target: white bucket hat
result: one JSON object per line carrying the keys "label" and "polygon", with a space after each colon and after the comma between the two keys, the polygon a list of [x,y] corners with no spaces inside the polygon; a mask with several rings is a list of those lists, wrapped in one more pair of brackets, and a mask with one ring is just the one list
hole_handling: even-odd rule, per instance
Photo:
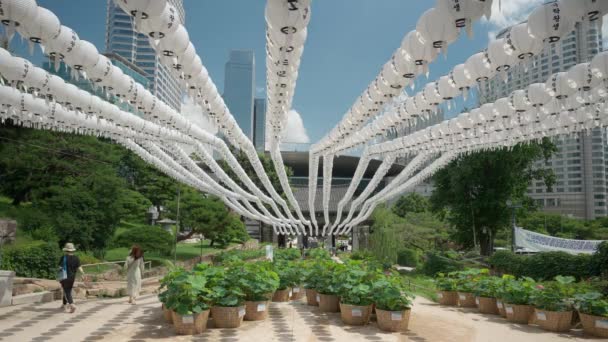
{"label": "white bucket hat", "polygon": [[72,252],[76,251],[76,248],[75,248],[73,243],[66,243],[63,249],[63,251],[68,252]]}

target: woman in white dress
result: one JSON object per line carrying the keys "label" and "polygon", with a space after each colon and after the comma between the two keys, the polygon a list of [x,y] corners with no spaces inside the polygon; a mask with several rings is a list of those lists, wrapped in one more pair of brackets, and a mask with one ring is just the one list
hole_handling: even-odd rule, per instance
{"label": "woman in white dress", "polygon": [[140,293],[144,269],[143,253],[142,249],[138,246],[133,246],[129,255],[126,260],[125,264],[125,268],[127,271],[127,292],[129,296],[129,303],[134,305],[136,299],[139,295],[139,291]]}

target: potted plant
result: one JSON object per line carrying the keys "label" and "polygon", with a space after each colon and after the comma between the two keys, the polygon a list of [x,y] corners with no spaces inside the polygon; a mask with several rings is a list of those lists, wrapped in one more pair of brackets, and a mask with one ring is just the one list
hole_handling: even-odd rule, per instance
{"label": "potted plant", "polygon": [[457,283],[453,272],[446,275],[440,272],[435,280],[435,284],[438,290],[437,296],[439,304],[444,305],[449,305],[454,306],[458,304],[458,294],[456,290]]}
{"label": "potted plant", "polygon": [[515,277],[511,275],[503,275],[497,283],[496,291],[496,304],[498,311],[499,315],[506,318],[506,312],[504,306],[504,299],[506,291],[507,284],[511,281],[515,280]]}
{"label": "potted plant", "polygon": [[302,270],[302,280],[305,291],[308,306],[309,305],[314,306],[318,306],[316,286],[317,287],[317,279],[320,277],[324,270],[321,262],[314,259],[309,259],[301,262]]}
{"label": "potted plant", "polygon": [[595,292],[575,295],[575,307],[577,308],[583,327],[584,332],[594,336],[608,338],[608,299],[602,299],[602,294]]}
{"label": "potted plant", "polygon": [[373,287],[373,296],[376,307],[376,313],[378,326],[381,330],[394,332],[407,330],[411,311],[413,296],[406,292],[400,277],[383,277],[374,282]]}
{"label": "potted plant", "polygon": [[295,284],[300,282],[300,274],[298,270],[296,270],[294,263],[289,261],[283,261],[279,260],[275,262],[274,267],[275,272],[279,275],[279,285],[272,298],[272,302],[288,302],[292,295],[292,288]]}
{"label": "potted plant", "polygon": [[502,295],[503,303],[505,310],[507,320],[515,323],[528,324],[528,323],[534,312],[534,307],[531,305],[533,296],[537,290],[535,281],[528,277],[526,277],[520,280],[508,280],[505,285],[505,289]]}
{"label": "potted plant", "polygon": [[243,305],[245,297],[245,294],[241,288],[241,276],[237,268],[215,266],[207,268],[205,273],[208,277],[209,287],[211,289],[210,298],[213,305],[211,308],[211,313],[215,327],[222,328],[235,328],[239,327],[243,320],[245,315],[245,309]]}
{"label": "potted plant", "polygon": [[478,280],[475,285],[473,291],[476,297],[476,303],[480,312],[487,314],[499,314],[496,297],[497,291],[499,286],[500,278],[492,277],[485,277]]}
{"label": "potted plant", "polygon": [[304,281],[304,270],[302,266],[303,262],[297,260],[292,262],[293,270],[293,275],[292,273],[293,281],[292,289],[291,293],[290,300],[299,300],[304,297],[306,293],[303,287]]}
{"label": "potted plant", "polygon": [[557,332],[564,332],[570,330],[573,313],[573,300],[575,289],[572,285],[575,281],[575,278],[570,276],[558,276],[554,278],[555,281],[544,285],[538,285],[533,298],[533,302],[535,306],[535,320],[538,325],[545,330]]}
{"label": "potted plant", "polygon": [[339,275],[345,266],[329,260],[327,261],[323,261],[321,265],[324,269],[317,279],[317,301],[319,304],[320,311],[325,312],[339,312],[339,300],[338,293],[342,280]]}
{"label": "potted plant", "polygon": [[209,295],[211,291],[207,286],[207,280],[205,276],[199,273],[183,272],[166,285],[167,289],[164,294],[166,305],[172,312],[172,320],[176,333],[182,335],[191,335],[201,333],[206,329],[209,312]]}
{"label": "potted plant", "polygon": [[458,305],[461,307],[477,307],[475,296],[473,292],[477,282],[483,277],[487,277],[489,274],[489,269],[468,269],[468,270],[456,272],[457,281],[456,283],[456,287],[458,294]]}
{"label": "potted plant", "polygon": [[167,289],[168,285],[172,283],[173,279],[185,272],[182,268],[174,268],[168,272],[164,277],[160,279],[159,283],[160,285],[158,290],[159,292],[158,298],[162,305],[163,316],[168,323],[172,323],[172,311],[167,307],[166,303],[168,294]]}
{"label": "potted plant", "polygon": [[340,297],[339,305],[342,319],[344,323],[351,325],[364,325],[368,323],[371,314],[373,301],[372,292],[372,285],[374,280],[378,278],[378,274],[370,270],[364,269],[361,261],[349,261],[337,276],[342,280],[338,290]]}
{"label": "potted plant", "polygon": [[271,263],[266,261],[260,261],[251,263],[245,263],[239,266],[240,280],[241,288],[245,295],[245,314],[244,319],[252,321],[263,320],[267,318],[268,312],[269,302],[274,292],[279,286],[279,276],[273,271],[273,267]]}

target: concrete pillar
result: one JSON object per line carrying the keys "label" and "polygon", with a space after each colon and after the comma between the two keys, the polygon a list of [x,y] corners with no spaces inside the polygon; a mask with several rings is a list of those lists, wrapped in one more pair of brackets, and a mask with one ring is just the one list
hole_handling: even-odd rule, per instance
{"label": "concrete pillar", "polygon": [[6,271],[0,270],[0,307],[4,307],[12,305],[13,280],[16,272],[10,271]]}

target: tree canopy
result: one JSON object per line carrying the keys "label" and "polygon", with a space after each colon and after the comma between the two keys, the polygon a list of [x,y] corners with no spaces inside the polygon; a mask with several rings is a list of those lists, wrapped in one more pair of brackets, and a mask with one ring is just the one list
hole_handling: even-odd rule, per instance
{"label": "tree canopy", "polygon": [[507,204],[507,200],[522,204],[524,208],[534,208],[534,203],[525,195],[529,182],[534,179],[542,179],[549,188],[554,184],[554,176],[552,170],[532,167],[534,162],[543,159],[547,160],[556,149],[553,143],[545,139],[538,143],[519,144],[511,148],[477,152],[461,156],[433,176],[435,189],[431,197],[431,206],[434,211],[443,215],[455,229],[451,235],[452,239],[464,247],[472,248],[476,239],[483,255],[492,254],[495,236],[498,231],[509,226],[511,210]]}
{"label": "tree canopy", "polygon": [[429,200],[421,195],[417,193],[410,193],[399,198],[395,204],[392,208],[393,212],[397,215],[403,218],[409,213],[420,213],[429,210],[430,206]]}

